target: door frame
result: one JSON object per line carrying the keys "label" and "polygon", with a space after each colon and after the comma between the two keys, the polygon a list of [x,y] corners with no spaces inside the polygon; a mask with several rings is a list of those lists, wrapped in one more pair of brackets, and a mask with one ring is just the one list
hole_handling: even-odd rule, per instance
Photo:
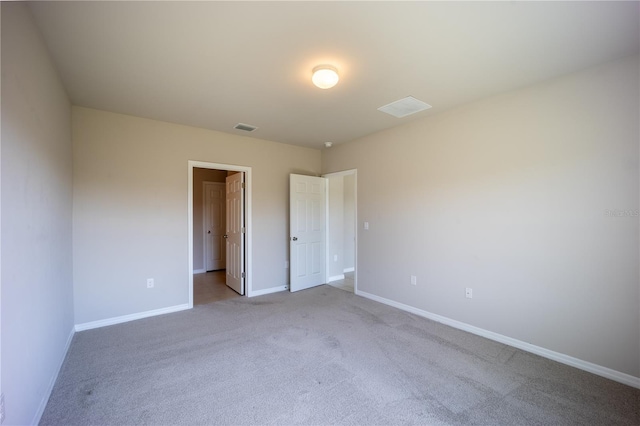
{"label": "door frame", "polygon": [[[359,293],[357,284],[358,282],[358,216],[357,189],[357,169],[351,169],[342,171],[324,174],[321,176],[328,179],[335,177],[353,175],[354,177],[354,218],[355,222],[354,231],[354,294],[358,295]],[[329,185],[327,182],[326,198],[327,196],[326,207],[326,224],[325,226],[327,234],[326,248],[326,262],[325,266],[326,272],[326,276],[329,277],[330,265],[330,255],[329,240],[328,236],[330,235],[329,216],[329,208],[330,210],[329,201]]]}
{"label": "door frame", "polygon": [[189,308],[193,308],[193,168],[212,169],[241,172],[245,173],[245,209],[244,209],[246,233],[245,234],[245,284],[246,296],[250,297],[253,295],[252,284],[252,176],[252,167],[217,163],[188,160],[188,245],[188,304]]}

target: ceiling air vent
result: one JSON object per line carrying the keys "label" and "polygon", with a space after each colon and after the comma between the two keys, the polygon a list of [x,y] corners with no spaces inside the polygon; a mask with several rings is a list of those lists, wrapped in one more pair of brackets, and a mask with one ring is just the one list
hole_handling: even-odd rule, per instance
{"label": "ceiling air vent", "polygon": [[252,132],[256,130],[257,128],[258,127],[242,123],[239,123],[234,126],[234,129],[250,132]]}
{"label": "ceiling air vent", "polygon": [[402,99],[393,102],[379,108],[378,110],[386,113],[398,118],[406,117],[406,116],[431,108],[432,106],[411,96],[409,96]]}

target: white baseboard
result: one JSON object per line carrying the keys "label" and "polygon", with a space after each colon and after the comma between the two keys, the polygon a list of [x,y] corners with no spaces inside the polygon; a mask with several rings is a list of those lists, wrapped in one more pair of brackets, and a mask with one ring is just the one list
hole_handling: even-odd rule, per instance
{"label": "white baseboard", "polygon": [[345,268],[343,271],[344,273],[353,272],[355,271],[355,268],[353,267],[349,267],[351,268]]}
{"label": "white baseboard", "polygon": [[332,276],[327,279],[327,283],[344,279],[345,278],[344,274],[339,274],[341,275]]}
{"label": "white baseboard", "polygon": [[247,297],[251,297],[260,296],[277,292],[289,290],[289,286],[288,285],[284,285],[284,286],[273,287],[271,288],[253,291],[247,294]]}
{"label": "white baseboard", "polygon": [[34,416],[33,421],[30,423],[33,425],[38,425],[40,421],[50,397],[64,361],[76,330],[72,327],[71,331],[66,341],[62,356],[59,359],[57,368],[50,381],[43,397]]}
{"label": "white baseboard", "polygon": [[164,308],[127,315],[79,324],[75,324],[75,331],[77,332],[122,323],[144,318],[176,312],[188,309],[190,309],[188,304],[182,304]]}
{"label": "white baseboard", "polygon": [[198,270],[193,270],[193,274],[197,274],[206,273],[206,269],[196,269]]}
{"label": "white baseboard", "polygon": [[635,388],[640,388],[640,378],[576,358],[541,347],[467,324],[404,304],[356,289],[355,294],[429,319],[446,325],[520,349],[600,376],[616,381]]}

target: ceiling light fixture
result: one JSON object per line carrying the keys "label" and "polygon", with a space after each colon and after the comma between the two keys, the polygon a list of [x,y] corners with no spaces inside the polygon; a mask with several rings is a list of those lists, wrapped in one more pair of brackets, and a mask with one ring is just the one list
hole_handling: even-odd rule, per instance
{"label": "ceiling light fixture", "polygon": [[333,144],[332,142],[328,141],[326,142],[324,142],[324,146],[327,148],[331,148]]}
{"label": "ceiling light fixture", "polygon": [[324,89],[328,89],[334,86],[338,83],[339,79],[338,73],[336,68],[332,66],[328,65],[320,65],[313,68],[312,82],[319,88]]}

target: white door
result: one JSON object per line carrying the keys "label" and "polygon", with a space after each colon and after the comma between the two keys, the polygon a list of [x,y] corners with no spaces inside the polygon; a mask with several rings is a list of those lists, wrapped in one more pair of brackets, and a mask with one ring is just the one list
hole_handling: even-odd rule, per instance
{"label": "white door", "polygon": [[290,288],[291,292],[305,289],[326,283],[325,272],[326,232],[325,228],[326,206],[326,178],[290,174],[290,248],[291,264],[290,273]]}
{"label": "white door", "polygon": [[210,271],[224,269],[226,264],[226,250],[224,237],[226,224],[225,215],[225,183],[204,182],[204,213],[205,223],[204,230],[205,234],[204,238],[205,242],[205,263],[206,271]]}
{"label": "white door", "polygon": [[227,262],[226,275],[226,284],[242,296],[245,291],[244,241],[244,173],[237,173],[226,178],[226,233],[224,237],[226,240],[226,258]]}

